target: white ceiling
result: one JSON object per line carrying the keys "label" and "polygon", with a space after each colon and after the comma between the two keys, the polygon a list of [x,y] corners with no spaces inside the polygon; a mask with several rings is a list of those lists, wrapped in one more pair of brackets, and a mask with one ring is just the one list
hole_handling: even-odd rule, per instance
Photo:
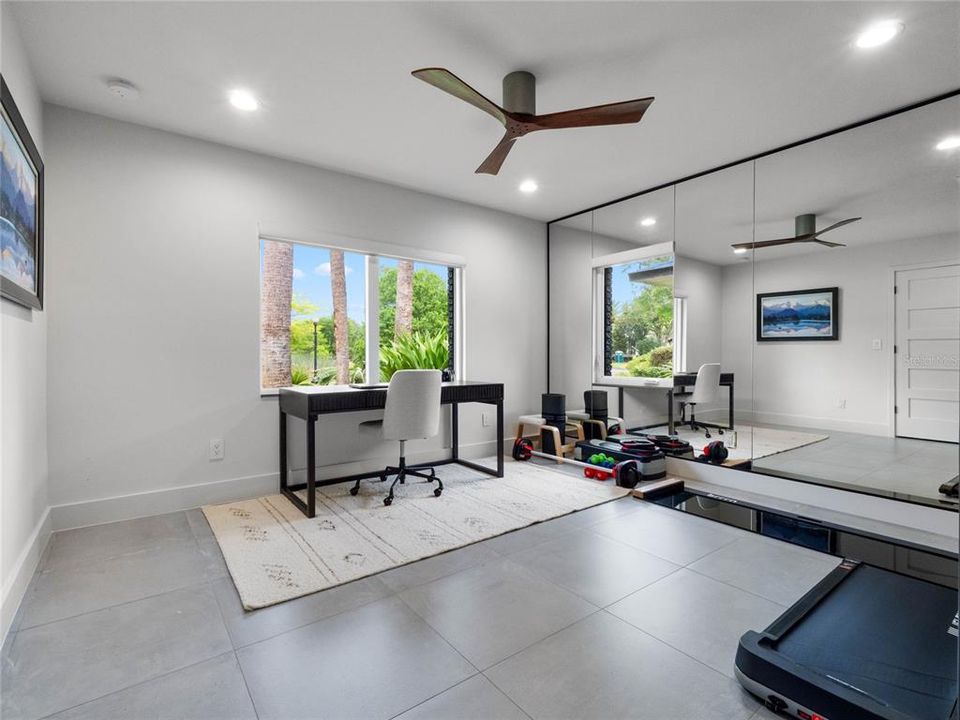
{"label": "white ceiling", "polygon": [[[639,244],[675,241],[678,254],[721,265],[750,260],[750,253],[735,256],[730,244],[752,241],[756,214],[756,241],[794,236],[796,214],[816,213],[818,229],[843,219],[860,216],[862,220],[830,232],[822,238],[854,247],[871,244],[960,234],[960,149],[946,152],[934,148],[942,138],[960,133],[960,97],[954,97],[757,160],[748,163],[564,220],[564,225]],[[755,256],[758,261],[832,251],[813,243],[758,249]],[[637,223],[646,216],[658,219],[656,225],[647,229]]]}
{"label": "white ceiling", "polygon": [[[43,2],[18,2],[15,9],[43,98],[47,101],[543,219],[553,218],[955,88],[960,77],[960,3],[946,2],[519,3]],[[445,66],[497,101],[503,74],[521,68],[537,74],[538,111],[547,112],[653,95],[656,100],[640,125],[543,132],[520,139],[497,178],[472,173],[503,133],[491,117],[409,76],[411,70],[425,66]],[[896,17],[907,30],[891,44],[865,53],[851,45],[856,33],[871,21]],[[265,107],[255,114],[241,115],[225,102],[227,89],[244,85],[260,97]],[[125,104],[107,92],[102,80],[113,75],[129,79],[143,90],[139,100]],[[529,176],[539,181],[541,191],[528,197],[517,192],[519,181]]]}

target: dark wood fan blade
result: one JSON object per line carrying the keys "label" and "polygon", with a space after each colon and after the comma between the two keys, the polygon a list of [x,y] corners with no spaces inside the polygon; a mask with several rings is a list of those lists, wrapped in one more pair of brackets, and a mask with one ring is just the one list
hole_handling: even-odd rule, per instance
{"label": "dark wood fan blade", "polygon": [[542,115],[524,117],[525,122],[530,125],[530,130],[539,130],[611,125],[633,123],[639,122],[650,105],[654,101],[653,97],[645,98]]}
{"label": "dark wood fan blade", "polygon": [[818,236],[822,234],[845,225],[858,221],[862,219],[861,217],[856,217],[843,220],[816,232],[813,236]]}
{"label": "dark wood fan blade", "polygon": [[831,248],[840,247],[846,247],[846,245],[841,243],[837,243],[820,240],[815,238],[811,241]]}
{"label": "dark wood fan blade", "polygon": [[507,132],[498,144],[483,162],[476,170],[475,173],[497,175],[506,157],[511,149],[517,137]]}
{"label": "dark wood fan blade", "polygon": [[742,248],[746,249],[766,247],[776,246],[790,244],[800,242],[807,242],[811,240],[815,237],[812,233],[799,236],[762,241],[733,244],[732,247],[738,249]]}
{"label": "dark wood fan blade", "polygon": [[789,244],[796,242],[796,238],[784,238],[773,240],[733,244],[732,247],[736,249],[754,249]]}
{"label": "dark wood fan blade", "polygon": [[423,68],[411,72],[413,76],[484,111],[498,120],[501,124],[506,125],[506,115],[504,110],[470,86],[461,79],[449,71],[443,68]]}

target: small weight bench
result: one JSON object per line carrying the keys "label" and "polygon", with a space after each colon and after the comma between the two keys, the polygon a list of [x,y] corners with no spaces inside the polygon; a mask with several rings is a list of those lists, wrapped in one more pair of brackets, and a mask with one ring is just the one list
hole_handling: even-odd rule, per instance
{"label": "small weight bench", "polygon": [[[545,431],[553,434],[553,444],[558,458],[557,462],[561,464],[563,455],[567,453],[572,453],[575,447],[575,442],[566,443],[562,442],[567,437],[561,438],[559,430],[552,425],[547,424],[544,417],[533,415],[523,415],[518,418],[518,425],[516,439],[520,441],[525,435],[526,427],[531,426],[536,428],[534,442],[540,442],[541,433]],[[566,424],[566,435],[572,430],[578,440],[584,440],[582,424],[568,420]]]}
{"label": "small weight bench", "polygon": [[605,424],[603,421],[592,419],[585,410],[567,411],[567,418],[581,424],[589,423],[595,427],[600,433],[600,439],[607,440],[608,430],[614,426],[623,424],[623,419],[618,417],[610,416]]}

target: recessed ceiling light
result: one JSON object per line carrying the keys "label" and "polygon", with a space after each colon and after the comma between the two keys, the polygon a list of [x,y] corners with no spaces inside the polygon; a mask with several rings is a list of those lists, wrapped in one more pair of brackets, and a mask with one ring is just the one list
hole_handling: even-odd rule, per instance
{"label": "recessed ceiling light", "polygon": [[960,135],[955,136],[950,136],[939,142],[936,146],[937,150],[945,151],[955,149],[960,147]]}
{"label": "recessed ceiling light", "polygon": [[656,224],[657,220],[653,217],[645,217],[640,221],[640,225],[644,227],[650,227]]}
{"label": "recessed ceiling light", "polygon": [[242,89],[235,89],[229,92],[229,102],[236,108],[245,111],[256,111],[259,107],[259,102],[254,95],[247,91]]}
{"label": "recessed ceiling light", "polygon": [[535,181],[531,179],[527,179],[520,184],[518,189],[522,192],[528,194],[532,193],[537,191],[538,185]]}
{"label": "recessed ceiling light", "polygon": [[747,252],[747,248],[743,248],[742,247],[738,248],[734,248],[733,252],[736,254],[742,254]]}
{"label": "recessed ceiling light", "polygon": [[858,36],[856,42],[857,47],[865,49],[873,48],[887,43],[903,31],[904,25],[898,21],[888,20],[871,25]]}

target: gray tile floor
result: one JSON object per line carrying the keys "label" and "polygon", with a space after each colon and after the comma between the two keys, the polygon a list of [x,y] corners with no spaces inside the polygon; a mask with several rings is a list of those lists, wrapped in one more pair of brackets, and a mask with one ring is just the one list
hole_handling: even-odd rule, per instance
{"label": "gray tile floor", "polygon": [[[905,438],[893,438],[834,431],[821,431],[829,437],[825,440],[756,460],[753,465],[758,469],[786,472],[884,492],[942,500],[946,498],[938,492],[939,485],[960,474],[960,450],[956,444]],[[772,427],[810,432],[811,428]]]}
{"label": "gray tile floor", "polygon": [[648,504],[625,498],[316,594],[254,612],[244,612],[204,517],[196,510],[60,533],[52,540],[2,651],[0,714],[5,720],[24,718],[155,720],[274,718],[475,718],[479,720],[534,718],[767,718],[756,701],[740,689],[731,672],[737,639],[744,630],[763,627],[838,563],[836,559]]}

